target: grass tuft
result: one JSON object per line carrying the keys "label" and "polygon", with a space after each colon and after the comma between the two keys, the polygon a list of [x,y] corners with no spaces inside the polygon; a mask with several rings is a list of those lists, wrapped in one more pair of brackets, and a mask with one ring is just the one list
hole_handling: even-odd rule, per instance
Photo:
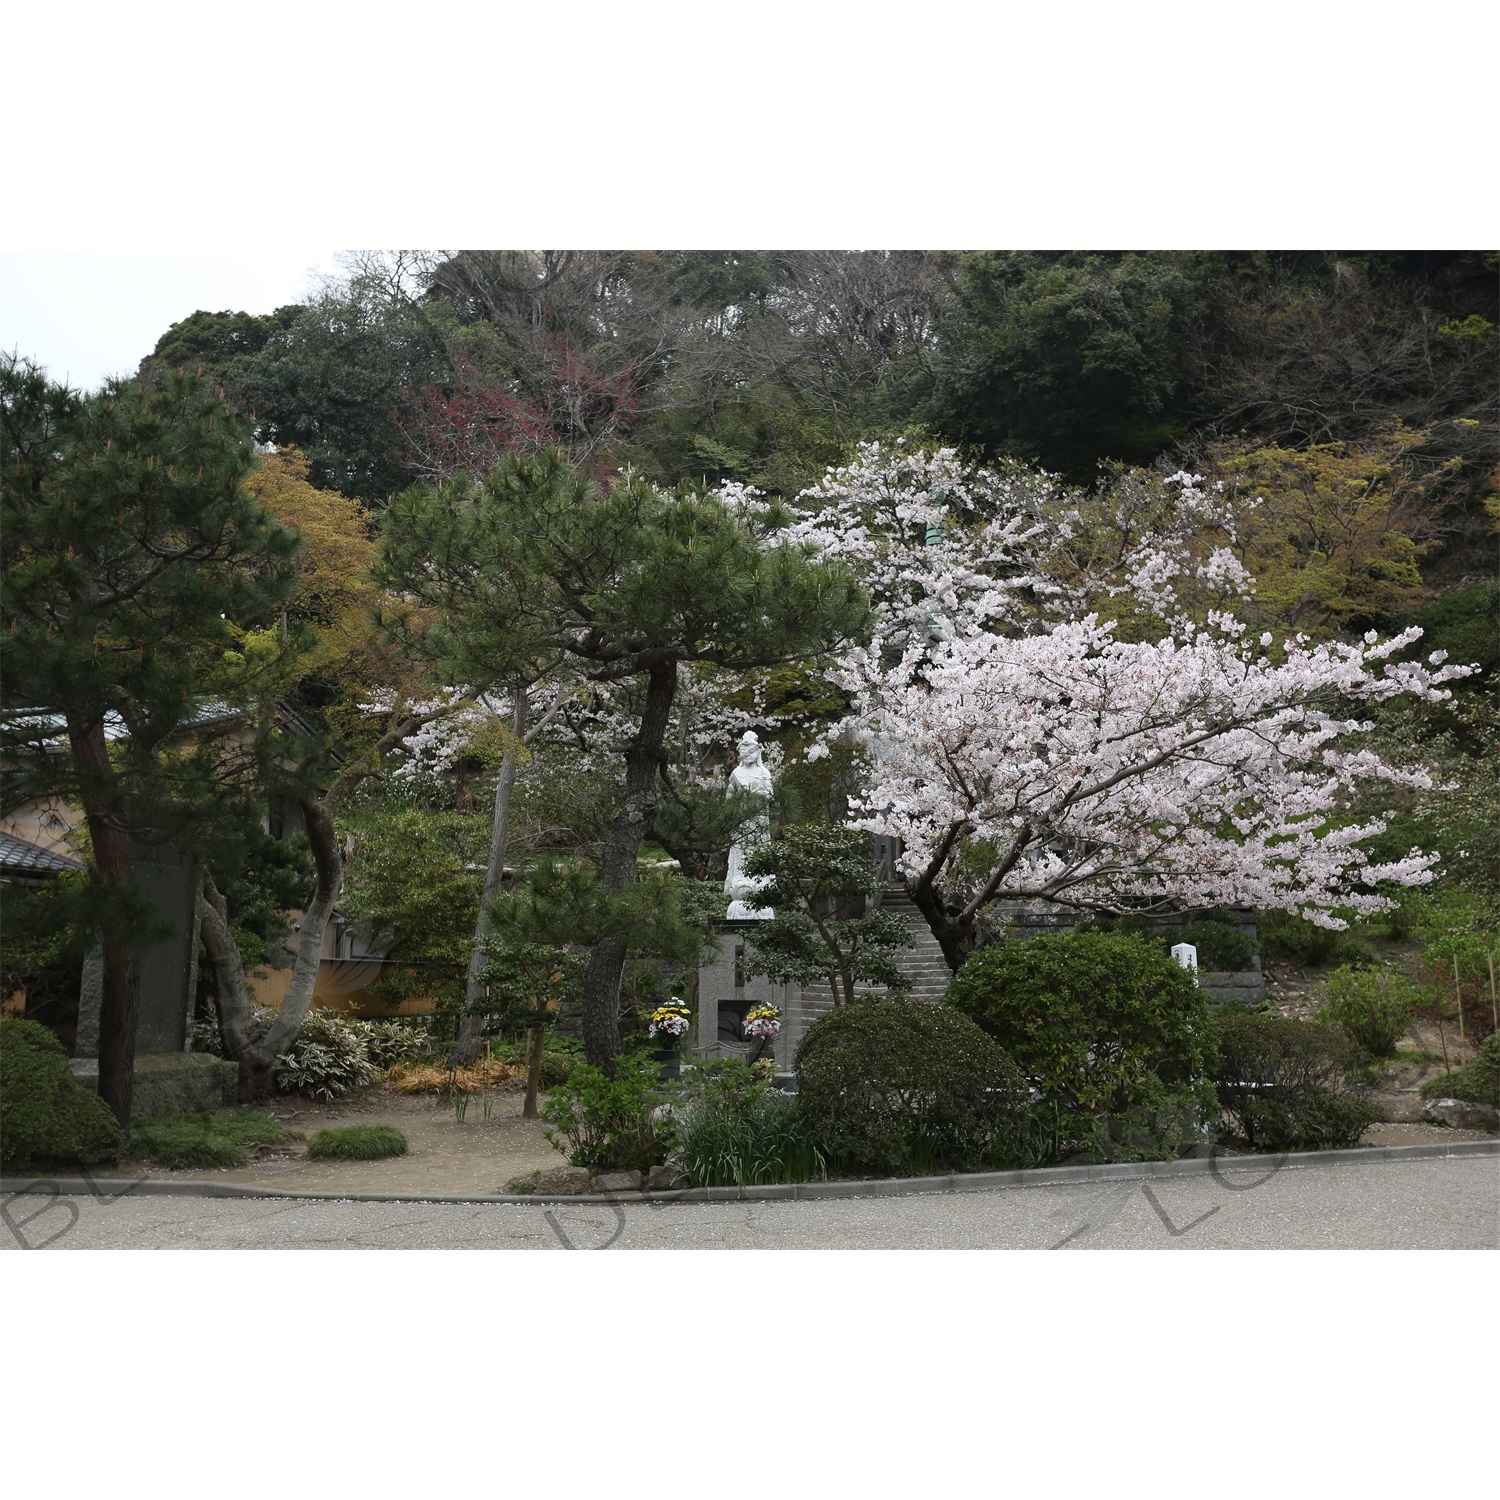
{"label": "grass tuft", "polygon": [[401,1131],[389,1126],[355,1126],[320,1130],[312,1136],[308,1149],[308,1159],[373,1160],[405,1154],[408,1148],[407,1139]]}
{"label": "grass tuft", "polygon": [[249,1146],[280,1144],[293,1134],[271,1118],[249,1110],[226,1118],[216,1118],[204,1112],[168,1118],[150,1118],[137,1122],[131,1132],[128,1154],[173,1169],[210,1168],[233,1168],[247,1165],[250,1158]]}

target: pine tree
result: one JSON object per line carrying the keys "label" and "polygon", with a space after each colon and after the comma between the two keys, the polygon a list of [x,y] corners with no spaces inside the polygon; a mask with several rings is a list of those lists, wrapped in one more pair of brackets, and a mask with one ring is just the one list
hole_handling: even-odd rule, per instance
{"label": "pine tree", "polygon": [[[835,649],[864,631],[869,607],[849,571],[778,539],[776,511],[754,516],[718,497],[687,490],[665,492],[627,473],[609,488],[588,478],[554,452],[532,459],[507,458],[482,481],[463,474],[438,487],[412,489],[392,501],[383,536],[383,580],[414,601],[408,628],[445,657],[455,680],[473,687],[516,678],[518,659],[535,659],[550,650],[598,682],[635,682],[642,696],[640,719],[626,753],[625,793],[602,850],[601,879],[606,891],[621,893],[634,883],[637,853],[655,825],[665,758],[663,744],[682,665],[705,661],[733,670],[773,665]],[[590,1062],[609,1068],[619,1049],[617,1003],[625,955],[624,937],[606,934],[593,943],[583,985],[583,1037]]]}
{"label": "pine tree", "polygon": [[[0,420],[3,424],[4,700],[9,746],[27,770],[28,793],[48,792],[82,805],[92,846],[91,912],[103,935],[104,979],[100,1026],[100,1094],[122,1123],[129,1124],[140,983],[139,950],[151,933],[150,910],[135,886],[130,840],[166,838],[190,813],[170,775],[176,743],[199,706],[201,678],[236,643],[235,628],[269,621],[291,585],[284,566],[297,543],[243,488],[256,457],[249,427],[194,375],[174,374],[153,391],[118,381],[87,397],[52,382],[31,362],[11,356],[0,359]],[[66,753],[47,752],[61,718]]]}

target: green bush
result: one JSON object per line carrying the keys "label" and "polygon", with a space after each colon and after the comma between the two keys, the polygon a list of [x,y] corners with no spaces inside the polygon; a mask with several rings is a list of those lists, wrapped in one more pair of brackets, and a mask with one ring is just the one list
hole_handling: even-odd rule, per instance
{"label": "green bush", "polygon": [[1417,988],[1404,976],[1390,970],[1341,966],[1329,977],[1326,999],[1317,1012],[1319,1022],[1338,1027],[1356,1044],[1373,1057],[1382,1059],[1391,1056],[1405,1033],[1418,997]]}
{"label": "green bush", "polygon": [[351,1021],[331,1010],[319,1009],[308,1012],[288,1052],[278,1055],[277,1083],[282,1092],[298,1092],[329,1101],[373,1081],[377,1072],[371,1056],[367,1023]]}
{"label": "green bush", "polygon": [[389,1126],[355,1126],[320,1130],[310,1140],[307,1154],[310,1160],[338,1159],[345,1160],[373,1160],[406,1154],[408,1147],[407,1139],[400,1130]]}
{"label": "green bush", "polygon": [[1236,923],[1200,918],[1189,923],[1179,930],[1176,941],[1192,944],[1197,950],[1198,968],[1207,971],[1241,971],[1249,969],[1253,961],[1255,949],[1253,940]]}
{"label": "green bush", "polygon": [[1332,1027],[1255,1013],[1217,1017],[1218,1065],[1214,1082],[1232,1134],[1254,1149],[1266,1151],[1310,1150],[1355,1145],[1366,1126],[1388,1118],[1382,1109],[1361,1096],[1352,1083],[1359,1060],[1359,1050],[1343,1032]]}
{"label": "green bush", "polygon": [[1262,957],[1267,960],[1293,962],[1306,967],[1327,967],[1368,962],[1374,957],[1374,951],[1369,941],[1357,932],[1324,928],[1292,913],[1274,910],[1265,910],[1260,913],[1258,927]]}
{"label": "green bush", "polygon": [[1138,915],[1102,916],[1083,922],[1074,930],[1078,933],[1113,933],[1136,936],[1158,945],[1166,952],[1178,942],[1188,942],[1196,948],[1199,968],[1207,971],[1246,970],[1252,965],[1255,951],[1254,941],[1239,927],[1239,918],[1230,912],[1211,910],[1200,914],[1183,927],[1163,930],[1153,918]]}
{"label": "green bush", "polygon": [[547,1048],[543,1051],[540,1078],[540,1091],[545,1092],[555,1089],[568,1081],[578,1063],[578,1059],[570,1055]]}
{"label": "green bush", "polygon": [[574,1067],[565,1082],[548,1091],[541,1110],[546,1138],[566,1151],[571,1164],[598,1169],[645,1170],[664,1161],[673,1141],[670,1123],[656,1117],[662,1098],[658,1085],[657,1066],[648,1054],[623,1054],[615,1059],[615,1078],[609,1079],[602,1069],[582,1062]]}
{"label": "green bush", "polygon": [[1184,1136],[1216,1111],[1212,1085],[1213,1042],[1206,994],[1161,945],[1131,934],[1080,932],[1006,940],[974,953],[948,987],[946,999],[988,1032],[1014,1061],[1054,1117],[1062,1149],[1128,1159],[1176,1156]]}
{"label": "green bush", "polygon": [[677,1154],[692,1186],[741,1186],[807,1181],[826,1172],[825,1158],[793,1099],[769,1085],[739,1059],[718,1059],[687,1068],[678,1089]]}
{"label": "green bush", "polygon": [[903,996],[840,1006],[811,1024],[798,1047],[795,1063],[798,1080],[797,1108],[833,1165],[843,1171],[879,1175],[910,1175],[1018,1163],[1029,1093],[1013,1062],[982,1030],[950,1006]]}
{"label": "green bush", "polygon": [[1500,1031],[1486,1037],[1475,1058],[1462,1067],[1430,1080],[1422,1085],[1421,1092],[1424,1096],[1455,1098],[1500,1107]]}
{"label": "green bush", "polygon": [[292,1133],[275,1121],[257,1112],[248,1111],[220,1119],[205,1113],[141,1120],[132,1127],[129,1144],[129,1156],[148,1160],[171,1169],[237,1168],[249,1163],[251,1146],[279,1144],[291,1138]]}
{"label": "green bush", "polygon": [[0,1154],[7,1168],[51,1161],[100,1161],[117,1159],[124,1144],[124,1134],[109,1108],[95,1095],[82,1088],[68,1071],[65,1049],[45,1027],[32,1020],[0,1020]]}

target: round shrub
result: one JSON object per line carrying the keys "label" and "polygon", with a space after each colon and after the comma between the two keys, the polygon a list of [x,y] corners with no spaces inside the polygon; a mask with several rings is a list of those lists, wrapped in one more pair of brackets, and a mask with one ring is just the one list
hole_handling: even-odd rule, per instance
{"label": "round shrub", "polygon": [[1009,1165],[1018,1154],[1029,1095],[1020,1074],[1000,1046],[964,1016],[946,1005],[903,996],[841,1006],[811,1024],[797,1049],[798,1111],[814,1132],[831,1164],[844,1171],[882,1175],[918,1175],[925,1172],[968,1169],[985,1164]]}
{"label": "round shrub", "polygon": [[407,1139],[400,1130],[389,1126],[356,1126],[320,1130],[311,1137],[308,1149],[308,1159],[374,1160],[406,1154],[408,1147]]}
{"label": "round shrub", "polygon": [[1366,1126],[1388,1118],[1383,1110],[1366,1099],[1350,1084],[1359,1061],[1358,1049],[1343,1032],[1332,1027],[1255,1013],[1220,1016],[1216,1023],[1218,1058],[1215,1080],[1217,1092],[1232,1133],[1254,1149],[1269,1151],[1310,1150],[1355,1145]]}
{"label": "round shrub", "polygon": [[1338,1027],[1358,1046],[1375,1058],[1387,1058],[1396,1052],[1397,1045],[1405,1033],[1418,997],[1416,987],[1404,976],[1387,969],[1354,968],[1346,965],[1335,970],[1328,980],[1325,1002],[1318,1011],[1319,1021]]}
{"label": "round shrub", "polygon": [[6,1165],[20,1167],[32,1162],[75,1160],[94,1161],[117,1159],[124,1144],[124,1134],[109,1108],[95,1095],[82,1088],[68,1072],[66,1051],[48,1029],[31,1020],[0,1020],[0,1152]]}
{"label": "round shrub", "polygon": [[567,1082],[577,1064],[577,1059],[568,1054],[547,1049],[542,1056],[539,1086],[543,1092],[559,1087]]}
{"label": "round shrub", "polygon": [[950,984],[945,999],[994,1037],[1055,1114],[1062,1147],[1119,1158],[1173,1157],[1185,1136],[1216,1111],[1212,1084],[1213,1040],[1206,994],[1162,946],[1134,934],[1083,932],[1007,940],[975,952]]}

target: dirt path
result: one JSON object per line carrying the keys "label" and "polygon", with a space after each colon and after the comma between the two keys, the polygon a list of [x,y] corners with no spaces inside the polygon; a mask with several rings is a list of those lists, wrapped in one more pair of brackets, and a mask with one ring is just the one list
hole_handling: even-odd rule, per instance
{"label": "dirt path", "polygon": [[402,1096],[379,1084],[337,1104],[320,1104],[298,1098],[279,1098],[263,1111],[308,1139],[319,1129],[343,1125],[393,1125],[406,1135],[410,1148],[405,1156],[370,1162],[308,1161],[305,1139],[263,1150],[263,1156],[245,1168],[168,1170],[141,1162],[122,1162],[113,1176],[220,1181],[304,1191],[427,1192],[442,1194],[502,1194],[512,1177],[565,1164],[565,1157],[547,1142],[537,1121],[523,1120],[521,1092],[494,1094],[491,1120],[484,1121],[480,1098],[472,1097],[464,1123],[457,1122],[452,1104],[420,1096]]}

